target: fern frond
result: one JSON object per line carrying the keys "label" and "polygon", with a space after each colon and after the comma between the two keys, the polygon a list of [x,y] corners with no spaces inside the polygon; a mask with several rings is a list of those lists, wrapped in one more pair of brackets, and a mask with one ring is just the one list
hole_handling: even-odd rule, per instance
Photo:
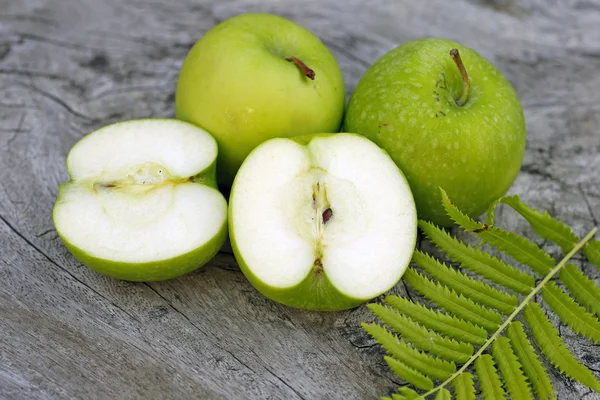
{"label": "fern frond", "polygon": [[442,204],[446,212],[452,220],[460,226],[467,231],[477,231],[482,229],[486,229],[487,225],[475,220],[465,214],[454,205],[449,198],[446,192],[441,188],[440,189],[442,200]]}
{"label": "fern frond", "polygon": [[456,364],[431,356],[418,350],[407,344],[407,342],[399,338],[395,335],[379,325],[375,324],[368,324],[362,323],[362,328],[378,342],[391,356],[427,376],[440,380],[445,380],[456,371]]}
{"label": "fern frond", "polygon": [[368,307],[373,313],[395,331],[417,347],[423,350],[439,356],[447,360],[464,363],[473,353],[473,346],[467,343],[457,341],[447,338],[420,325],[407,317],[400,314],[390,308],[377,304],[369,304]]}
{"label": "fern frond", "polygon": [[451,258],[460,263],[462,267],[466,268],[496,283],[512,290],[518,293],[525,294],[529,293],[535,284],[535,278],[532,276],[506,264],[498,258],[494,257],[487,253],[463,243],[442,229],[429,222],[423,221],[419,221],[419,227],[425,234],[439,249],[443,251]]}
{"label": "fern frond", "polygon": [[599,316],[600,316],[600,287],[595,285],[594,281],[590,279],[578,268],[572,264],[567,264],[559,274],[559,278],[565,285],[570,292],[579,302],[587,307],[592,312]]}
{"label": "fern frond", "polygon": [[405,386],[398,389],[398,390],[405,399],[410,400],[418,399],[419,395],[417,392],[410,388]]}
{"label": "fern frond", "polygon": [[408,366],[404,363],[393,358],[389,356],[384,356],[385,361],[395,374],[402,378],[402,379],[418,388],[425,390],[429,390],[433,388],[433,383],[431,379],[419,372]]}
{"label": "fern frond", "polygon": [[506,337],[498,337],[492,345],[492,354],[497,365],[504,379],[504,383],[509,394],[510,398],[527,399],[533,400],[528,382],[521,369],[521,366],[511,347],[511,341]]}
{"label": "fern frond", "polygon": [[589,369],[577,361],[570,351],[566,347],[559,334],[543,311],[538,303],[529,303],[525,309],[523,315],[530,328],[535,341],[546,357],[552,364],[564,374],[575,380],[600,393],[600,383],[596,379]]}
{"label": "fern frond", "polygon": [[[579,239],[568,226],[550,216],[547,211],[541,212],[528,206],[521,201],[517,195],[501,197],[493,206],[494,207],[500,202],[508,205],[512,208],[527,220],[537,234],[541,237],[557,244],[562,250],[565,253],[569,252],[578,241]],[[493,226],[493,211],[491,214],[492,220],[490,223],[490,214],[488,209],[488,224]]]}
{"label": "fern frond", "polygon": [[475,400],[476,396],[472,373],[464,372],[456,377],[452,382],[454,388],[456,400]]}
{"label": "fern frond", "polygon": [[516,321],[511,323],[508,327],[506,334],[510,340],[511,346],[521,365],[524,372],[532,386],[534,391],[538,398],[547,400],[556,399],[553,389],[551,381],[546,371],[542,365],[535,352],[525,333],[521,322]]}
{"label": "fern frond", "polygon": [[431,281],[411,268],[407,268],[403,279],[428,299],[436,303],[450,312],[455,314],[462,319],[469,320],[489,331],[493,331],[497,329],[503,317],[497,312],[483,307],[475,303],[471,300],[459,294],[445,286]]}
{"label": "fern frond", "polygon": [[546,275],[556,263],[554,259],[548,254],[542,250],[534,243],[522,236],[497,228],[489,228],[476,234],[486,243],[488,243],[510,256],[520,263],[528,265],[537,273],[541,275]]}
{"label": "fern frond", "polygon": [[596,343],[600,342],[600,321],[592,314],[586,311],[585,308],[576,303],[570,296],[552,282],[549,282],[544,288],[542,292],[542,296],[544,300],[560,318],[565,323],[572,328],[574,332],[586,336]]}
{"label": "fern frond", "polygon": [[517,297],[498,290],[489,286],[482,282],[469,277],[426,254],[416,249],[411,260],[417,264],[430,275],[441,283],[458,293],[476,302],[499,311],[506,315],[510,314],[518,303]]}
{"label": "fern frond", "polygon": [[452,315],[429,309],[421,304],[412,302],[408,299],[393,295],[385,297],[386,302],[399,311],[413,320],[428,328],[458,340],[480,345],[486,341],[487,337],[487,332],[482,327],[475,325],[469,321],[458,318]]}
{"label": "fern frond", "polygon": [[583,249],[583,253],[588,260],[597,267],[600,268],[600,241],[596,240],[590,240]]}
{"label": "fern frond", "polygon": [[446,389],[440,389],[436,395],[435,400],[452,400],[452,397],[450,392]]}
{"label": "fern frond", "polygon": [[475,362],[475,369],[479,379],[479,385],[481,388],[484,400],[505,400],[504,391],[493,360],[492,356],[488,354],[482,354]]}

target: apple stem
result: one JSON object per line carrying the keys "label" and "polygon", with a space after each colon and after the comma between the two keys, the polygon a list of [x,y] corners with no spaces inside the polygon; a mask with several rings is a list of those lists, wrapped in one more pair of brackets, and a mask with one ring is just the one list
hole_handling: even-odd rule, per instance
{"label": "apple stem", "polygon": [[461,96],[456,102],[457,106],[462,107],[467,101],[469,97],[470,87],[470,80],[461,58],[458,49],[455,48],[450,51],[450,55],[456,64],[462,77],[463,83],[463,91]]}
{"label": "apple stem", "polygon": [[304,62],[297,58],[293,56],[289,56],[284,58],[286,61],[290,61],[295,63],[301,69],[303,74],[307,77],[312,80],[314,80],[315,76],[315,74],[314,70],[310,69]]}

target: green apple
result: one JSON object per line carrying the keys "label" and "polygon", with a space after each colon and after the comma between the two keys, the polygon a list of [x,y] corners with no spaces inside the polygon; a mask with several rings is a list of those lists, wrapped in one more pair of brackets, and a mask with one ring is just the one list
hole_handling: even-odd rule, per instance
{"label": "green apple", "polygon": [[386,152],[364,137],[355,134],[339,133],[272,139],[258,146],[243,163],[235,179],[230,196],[229,223],[231,244],[236,260],[249,281],[264,295],[288,306],[316,310],[339,310],[354,307],[387,291],[399,281],[411,259],[416,239],[416,210],[410,189],[402,173]]}
{"label": "green apple", "polygon": [[444,226],[450,225],[451,221],[442,208],[439,187],[444,188],[458,207],[473,217],[481,215],[492,202],[508,190],[520,170],[526,142],[526,131],[523,113],[517,95],[505,77],[489,62],[473,50],[451,41],[440,39],[423,39],[404,44],[386,54],[370,67],[360,81],[352,95],[344,122],[344,130],[364,135],[386,150],[405,174],[414,195],[419,217]]}
{"label": "green apple", "polygon": [[71,150],[67,158],[67,169],[71,180],[61,185],[53,213],[54,224],[61,239],[74,256],[86,265],[99,272],[120,279],[136,281],[152,281],[172,278],[196,269],[212,258],[224,243],[227,233],[227,203],[216,187],[216,172],[217,144],[210,134],[190,124],[172,119],[145,119],[118,123],[104,127],[82,138]]}
{"label": "green apple", "polygon": [[228,19],[208,31],[191,49],[182,66],[176,90],[176,117],[206,129],[216,138],[219,148],[217,167],[219,183],[230,185],[242,162],[252,149],[265,140],[276,137],[289,137],[318,132],[339,132],[344,110],[345,94],[342,76],[337,62],[323,43],[312,33],[287,19],[267,14],[245,14]]}

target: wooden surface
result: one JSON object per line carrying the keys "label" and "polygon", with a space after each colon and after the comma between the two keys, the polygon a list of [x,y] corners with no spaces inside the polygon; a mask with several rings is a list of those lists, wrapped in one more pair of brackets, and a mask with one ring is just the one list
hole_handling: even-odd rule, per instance
{"label": "wooden surface", "polygon": [[[571,225],[581,235],[600,220],[600,2],[596,0],[301,0],[101,0],[0,0],[0,399],[193,399],[374,399],[395,389],[401,381],[393,376],[382,361],[382,351],[360,330],[359,322],[371,318],[365,307],[341,313],[317,313],[294,310],[266,300],[249,285],[226,248],[205,268],[176,280],[150,284],[121,282],[98,275],[75,260],[62,245],[53,228],[51,212],[59,183],[66,180],[65,158],[69,149],[82,135],[111,122],[140,117],[174,116],[174,91],[179,68],[190,46],[210,27],[229,16],[248,11],[272,12],[295,20],[319,35],[339,60],[349,95],[366,68],[385,52],[408,40],[429,36],[448,37],[476,49],[498,66],[516,88],[524,106],[528,129],[528,143],[522,171],[511,191]],[[600,349],[562,325],[560,331],[569,348],[600,376]],[[599,399],[598,395],[552,372],[560,399]],[[525,223],[510,212],[500,212],[499,224],[534,237]],[[598,281],[600,272],[579,258],[583,270]],[[538,240],[546,250],[558,257],[558,248]],[[393,291],[405,293],[402,282]]]}

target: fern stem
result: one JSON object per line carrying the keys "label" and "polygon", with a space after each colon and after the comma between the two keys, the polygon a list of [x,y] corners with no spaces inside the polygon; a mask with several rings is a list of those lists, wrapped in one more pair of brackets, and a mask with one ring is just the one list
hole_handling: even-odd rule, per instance
{"label": "fern stem", "polygon": [[525,298],[516,308],[513,312],[499,327],[496,331],[480,348],[476,353],[451,376],[439,385],[420,396],[419,399],[426,399],[429,395],[433,394],[442,389],[454,379],[465,371],[497,338],[512,321],[533,298],[537,293],[541,291],[548,281],[561,270],[566,263],[596,234],[598,228],[593,228],[585,237],[574,246],[571,250],[544,278]]}

